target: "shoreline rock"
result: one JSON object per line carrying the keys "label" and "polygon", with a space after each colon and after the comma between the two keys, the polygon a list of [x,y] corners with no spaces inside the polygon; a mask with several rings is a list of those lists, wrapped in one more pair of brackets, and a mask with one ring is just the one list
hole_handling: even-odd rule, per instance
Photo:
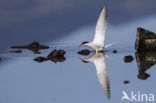
{"label": "shoreline rock", "polygon": [[150,31],[143,28],[137,28],[137,32],[135,44],[135,50],[140,51],[155,50],[156,50],[156,33]]}

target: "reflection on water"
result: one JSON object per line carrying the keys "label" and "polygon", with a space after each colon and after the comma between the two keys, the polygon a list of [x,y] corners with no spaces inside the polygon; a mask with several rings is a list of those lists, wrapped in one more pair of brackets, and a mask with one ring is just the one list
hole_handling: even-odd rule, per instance
{"label": "reflection on water", "polygon": [[[144,19],[138,22],[134,22],[131,24],[126,24],[116,27],[109,27],[106,39],[106,44],[114,42],[120,42],[105,52],[112,56],[108,61],[101,52],[93,55],[87,59],[81,58],[82,62],[79,59],[80,55],[77,54],[80,48],[73,46],[72,42],[76,44],[86,39],[92,40],[93,36],[93,32],[94,28],[90,27],[84,28],[74,32],[72,32],[70,36],[64,37],[58,41],[62,45],[53,45],[58,49],[63,49],[68,53],[62,53],[66,55],[59,56],[55,56],[49,52],[53,51],[53,48],[48,48],[40,54],[38,54],[42,48],[40,47],[39,43],[33,43],[37,46],[30,46],[30,44],[25,47],[12,47],[18,49],[13,52],[20,52],[17,50],[21,49],[22,51],[22,55],[11,53],[1,54],[2,60],[0,67],[0,102],[3,103],[43,103],[48,103],[55,102],[50,100],[56,100],[57,103],[61,103],[65,102],[70,103],[80,103],[84,102],[89,103],[114,103],[116,102],[121,103],[122,92],[123,90],[129,93],[132,91],[146,93],[144,92],[156,94],[155,89],[155,85],[156,71],[153,70],[147,71],[150,68],[156,63],[156,57],[154,52],[140,52],[135,54],[137,60],[130,61],[130,63],[124,63],[123,59],[125,55],[130,55],[134,57],[134,42],[136,38],[136,27],[144,25],[145,28],[148,28],[153,31],[155,30],[155,16],[150,19]],[[25,52],[23,49],[28,49],[34,52],[35,55],[29,52]],[[63,43],[69,42],[70,46],[66,44]],[[108,68],[106,73],[106,63]],[[53,62],[46,62],[45,61],[49,60]],[[60,63],[51,63],[56,62],[62,62]],[[45,62],[44,63],[38,63],[37,62]],[[146,80],[146,81],[139,80],[141,79]],[[139,79],[135,76],[138,75]],[[110,87],[111,89],[111,95],[110,92]],[[35,58],[36,62],[33,60]],[[150,79],[148,77],[151,75]],[[94,74],[97,73],[97,76]],[[116,49],[116,51],[112,50]]]}
{"label": "reflection on water", "polygon": [[12,53],[22,53],[22,50],[15,50],[13,51],[9,51]]}
{"label": "reflection on water", "polygon": [[108,99],[109,97],[110,99],[110,90],[109,81],[106,70],[106,66],[103,53],[99,52],[97,52],[95,53],[88,58],[87,59],[83,58],[80,58],[80,60],[86,63],[87,62],[93,62],[96,68],[97,74],[98,79],[101,86],[104,92]]}
{"label": "reflection on water", "polygon": [[[50,48],[49,47],[49,46],[40,45],[38,42],[34,42],[27,45],[23,46],[12,46],[11,48],[23,49],[27,49],[33,51],[35,55],[36,54],[40,54],[39,50],[46,49]],[[17,52],[19,53],[19,50],[13,52],[16,53],[14,52],[18,53]]]}
{"label": "reflection on water", "polygon": [[44,61],[51,60],[51,61],[56,63],[59,62],[64,62],[66,59],[64,56],[66,52],[63,50],[53,50],[50,54],[49,53],[47,57],[38,57],[34,59],[34,61],[39,62],[39,63]]}
{"label": "reflection on water", "polygon": [[86,49],[84,50],[82,50],[78,52],[78,54],[85,55],[86,56],[90,54],[90,50]]}
{"label": "reflection on water", "polygon": [[135,54],[138,67],[139,75],[138,73],[138,78],[144,80],[146,80],[149,76],[150,78],[150,75],[146,73],[146,71],[156,64],[156,51],[145,51],[141,52],[136,52]]}

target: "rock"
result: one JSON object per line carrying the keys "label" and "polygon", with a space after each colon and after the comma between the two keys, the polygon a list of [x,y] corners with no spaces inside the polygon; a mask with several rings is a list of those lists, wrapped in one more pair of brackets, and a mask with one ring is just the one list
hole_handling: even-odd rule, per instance
{"label": "rock", "polygon": [[41,62],[48,60],[47,59],[43,57],[38,57],[34,59],[35,61],[40,63]]}
{"label": "rock", "polygon": [[57,62],[64,62],[66,60],[64,56],[66,52],[63,50],[56,50],[56,49],[50,53],[47,57],[48,59],[56,63]]}
{"label": "rock", "polygon": [[47,57],[48,58],[59,57],[64,56],[65,52],[64,50],[56,50],[56,49],[50,53]]}
{"label": "rock", "polygon": [[83,50],[82,50],[78,52],[78,54],[85,55],[86,56],[90,54],[90,51],[87,49]]}
{"label": "rock", "polygon": [[126,79],[123,83],[125,84],[129,84],[130,82],[127,80]]}
{"label": "rock", "polygon": [[11,48],[25,49],[28,49],[32,51],[36,54],[39,54],[40,53],[39,50],[44,49],[48,49],[50,47],[48,46],[41,45],[37,42],[34,42],[27,45],[23,46],[12,46]]}
{"label": "rock", "polygon": [[113,50],[113,53],[117,53],[118,51],[117,50]]}
{"label": "rock", "polygon": [[56,49],[52,51],[46,58],[42,57],[38,57],[34,59],[35,61],[39,62],[48,61],[46,60],[51,60],[51,61],[56,63],[59,62],[64,62],[66,59],[64,56],[66,52],[63,50],[56,50]]}
{"label": "rock", "polygon": [[135,49],[138,51],[152,50],[156,50],[156,33],[150,31],[142,28],[137,28],[137,33],[135,45]]}
{"label": "rock", "polygon": [[22,50],[16,50],[14,51],[9,51],[12,53],[22,53]]}
{"label": "rock", "polygon": [[2,59],[1,58],[0,56],[0,63]]}
{"label": "rock", "polygon": [[150,77],[150,75],[146,73],[141,73],[143,74],[139,74],[138,77],[139,79],[144,80],[145,80]]}
{"label": "rock", "polygon": [[63,56],[61,57],[54,57],[50,59],[52,61],[56,63],[59,62],[63,62],[67,59]]}
{"label": "rock", "polygon": [[124,57],[124,62],[127,63],[132,62],[134,58],[132,57],[134,56],[129,55]]}

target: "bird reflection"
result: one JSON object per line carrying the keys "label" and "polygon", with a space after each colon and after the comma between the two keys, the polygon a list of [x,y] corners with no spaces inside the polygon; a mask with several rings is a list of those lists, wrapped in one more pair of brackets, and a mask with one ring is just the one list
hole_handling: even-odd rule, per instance
{"label": "bird reflection", "polygon": [[108,99],[109,97],[110,99],[110,90],[109,81],[106,70],[106,66],[103,53],[97,52],[98,53],[94,53],[93,55],[86,59],[85,58],[81,58],[79,59],[85,63],[87,62],[91,62],[92,61],[95,65],[97,73],[97,76],[100,84],[104,92]]}
{"label": "bird reflection", "polygon": [[141,52],[136,52],[135,54],[138,67],[138,73],[139,71],[138,78],[144,80],[145,80],[149,77],[151,76],[145,72],[150,69],[150,68],[156,64],[156,51],[143,51]]}

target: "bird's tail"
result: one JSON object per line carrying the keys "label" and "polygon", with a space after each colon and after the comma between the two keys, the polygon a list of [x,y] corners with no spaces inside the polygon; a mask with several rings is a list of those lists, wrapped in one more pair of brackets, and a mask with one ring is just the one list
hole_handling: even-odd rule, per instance
{"label": "bird's tail", "polygon": [[105,45],[104,48],[105,49],[115,44],[116,43],[110,43],[112,44]]}

